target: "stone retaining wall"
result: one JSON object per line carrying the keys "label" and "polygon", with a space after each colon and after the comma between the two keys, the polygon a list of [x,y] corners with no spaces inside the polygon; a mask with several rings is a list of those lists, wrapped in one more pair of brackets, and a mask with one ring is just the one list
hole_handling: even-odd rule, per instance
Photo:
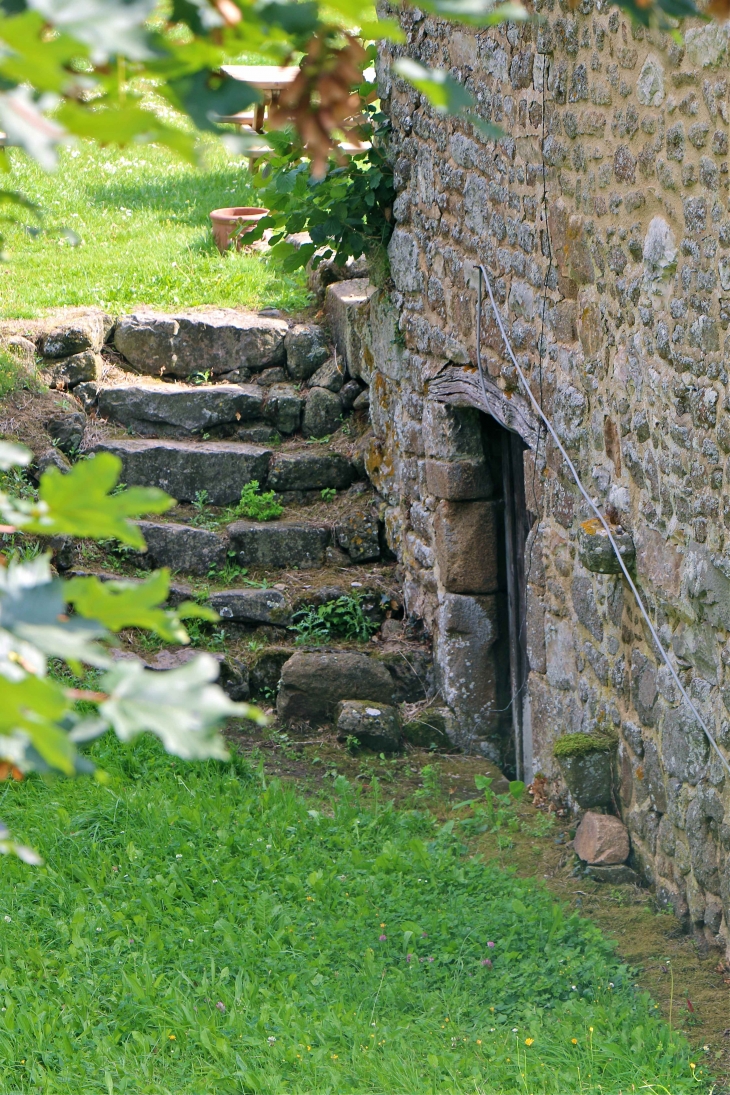
{"label": "stone retaining wall", "polygon": [[435,637],[441,688],[472,747],[495,750],[483,731],[495,702],[490,683],[497,671],[491,577],[480,571],[484,540],[493,534],[490,483],[479,441],[479,407],[522,434],[527,508],[538,516],[528,540],[527,640],[530,668],[525,715],[534,753],[533,768],[562,787],[551,745],[562,733],[614,726],[620,734],[620,809],[631,833],[634,862],[681,918],[721,943],[730,922],[729,789],[720,766],[659,662],[622,578],[588,571],[579,558],[578,525],[589,516],[554,446],[539,432],[506,356],[485,295],[482,350],[488,375],[485,400],[475,370],[476,263],[486,264],[517,356],[589,490],[634,539],[638,583],[687,688],[730,756],[730,545],[728,375],[730,304],[730,216],[728,212],[728,28],[713,24],[687,30],[684,46],[630,24],[617,10],[583,0],[577,12],[536,0],[546,23],[476,31],[427,18],[415,7],[402,14],[407,45],[393,48],[432,66],[446,67],[474,93],[482,117],[498,123],[507,135],[495,144],[464,121],[438,116],[415,90],[391,75],[388,48],[382,52],[379,75],[384,106],[392,120],[397,224],[389,251],[395,291],[371,296],[372,329],[363,336],[362,377],[370,382],[373,431],[367,470],[388,502],[387,529],[405,567],[407,609],[425,620]]}

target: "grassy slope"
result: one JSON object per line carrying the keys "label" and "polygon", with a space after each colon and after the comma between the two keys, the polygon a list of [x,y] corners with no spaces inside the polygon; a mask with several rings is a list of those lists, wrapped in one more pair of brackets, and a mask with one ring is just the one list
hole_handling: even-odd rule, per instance
{"label": "grassy slope", "polygon": [[0,1091],[90,1095],[100,1092],[169,1095],[417,1093],[571,1093],[703,1090],[691,1077],[685,1041],[665,1025],[593,925],[556,905],[540,885],[469,857],[452,831],[441,832],[428,812],[390,809],[339,777],[325,800],[305,799],[264,779],[240,759],[234,767],[175,763],[146,741],[129,751],[103,741],[95,749],[112,783],[31,781],[5,787],[0,812],[13,831],[41,849],[48,865],[36,870],[6,859],[0,902]]}
{"label": "grassy slope", "polygon": [[[270,306],[296,311],[307,305],[307,295],[302,274],[284,275],[259,253],[219,255],[212,242],[208,214],[213,208],[257,203],[249,183],[246,161],[233,159],[212,142],[205,150],[206,164],[201,170],[184,163],[163,149],[150,146],[140,150],[120,152],[83,143],[63,152],[58,172],[47,174],[17,151],[10,152],[13,165],[11,184],[37,203],[43,211],[43,233],[34,237],[23,222],[6,226],[6,262],[0,266],[0,317],[34,317],[44,310],[67,306],[97,305],[116,313],[140,305],[169,308],[203,305],[238,306],[255,309]],[[83,241],[76,247],[70,245],[62,229],[70,229]]]}

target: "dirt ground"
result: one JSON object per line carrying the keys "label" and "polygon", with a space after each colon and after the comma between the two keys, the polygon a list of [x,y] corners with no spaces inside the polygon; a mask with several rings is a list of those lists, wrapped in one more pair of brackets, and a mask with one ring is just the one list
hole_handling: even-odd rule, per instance
{"label": "dirt ground", "polygon": [[[724,966],[722,954],[684,933],[671,913],[658,908],[650,890],[638,886],[601,884],[583,876],[571,844],[575,821],[550,812],[544,804],[537,809],[528,795],[517,807],[520,829],[509,833],[509,847],[500,847],[495,834],[486,834],[469,843],[485,858],[545,885],[555,897],[596,922],[607,937],[615,941],[618,953],[636,972],[636,983],[651,994],[672,1027],[683,1032],[716,1080],[714,1095],[730,1094],[730,973]],[[312,739],[282,732],[273,726],[257,738],[233,734],[232,741],[242,753],[261,748],[268,773],[296,782],[306,792],[320,790],[340,774],[360,784],[365,795],[377,794],[381,800],[430,809],[442,820],[470,815],[468,807],[454,814],[453,804],[476,797],[474,775],[494,776],[493,790],[506,791],[506,782],[496,767],[482,758],[458,754],[441,755],[411,748],[404,756],[388,758],[366,753],[352,755],[325,730]]]}

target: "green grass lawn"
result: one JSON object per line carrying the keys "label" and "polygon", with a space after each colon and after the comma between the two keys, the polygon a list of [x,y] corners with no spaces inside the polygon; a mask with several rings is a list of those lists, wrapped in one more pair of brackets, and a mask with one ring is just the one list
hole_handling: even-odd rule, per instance
{"label": "green grass lawn", "polygon": [[283,1093],[409,1095],[672,1092],[706,1089],[701,1073],[693,1080],[686,1042],[667,1027],[594,926],[558,906],[541,886],[470,857],[453,826],[441,827],[427,810],[396,810],[338,776],[327,796],[304,798],[245,762],[194,765],[172,760],[147,740],[128,750],[107,739],[95,746],[96,757],[110,775],[110,783],[31,780],[2,787],[0,817],[46,857],[41,869],[5,859],[0,899],[0,1091],[11,1094],[276,1095]]}
{"label": "green grass lawn", "polygon": [[[143,304],[168,310],[203,305],[234,306],[249,308],[276,307],[295,312],[304,308],[308,300],[303,274],[285,274],[261,253],[219,255],[212,240],[208,213],[214,208],[258,203],[250,182],[246,160],[232,158],[212,140],[204,146],[205,167],[197,168],[183,162],[164,149],[152,146],[119,151],[82,142],[62,152],[59,170],[48,175],[16,149],[10,152],[13,172],[3,181],[36,202],[44,213],[40,223],[25,213],[16,222],[4,223],[6,261],[0,265],[0,314],[4,318],[36,316],[46,310],[66,306],[99,306],[117,314]],[[72,247],[66,228],[81,241]],[[34,235],[38,223],[43,231]]]}

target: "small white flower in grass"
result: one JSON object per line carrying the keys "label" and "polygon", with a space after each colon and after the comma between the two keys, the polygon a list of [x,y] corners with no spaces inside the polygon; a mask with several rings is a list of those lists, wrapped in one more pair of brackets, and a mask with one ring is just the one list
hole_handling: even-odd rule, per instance
{"label": "small white flower in grass", "polygon": [[274,1045],[276,1041],[276,1037],[274,1036],[269,1036],[267,1039],[268,1044],[272,1046]]}
{"label": "small white flower in grass", "polygon": [[573,991],[577,991],[577,987],[576,985],[572,985],[571,988]]}
{"label": "small white flower in grass", "polygon": [[183,858],[182,854],[178,853],[177,855],[176,853],[176,859],[181,859]]}
{"label": "small white flower in grass", "polygon": [[12,918],[8,915],[5,915],[4,918],[5,922],[9,923],[12,922]]}

